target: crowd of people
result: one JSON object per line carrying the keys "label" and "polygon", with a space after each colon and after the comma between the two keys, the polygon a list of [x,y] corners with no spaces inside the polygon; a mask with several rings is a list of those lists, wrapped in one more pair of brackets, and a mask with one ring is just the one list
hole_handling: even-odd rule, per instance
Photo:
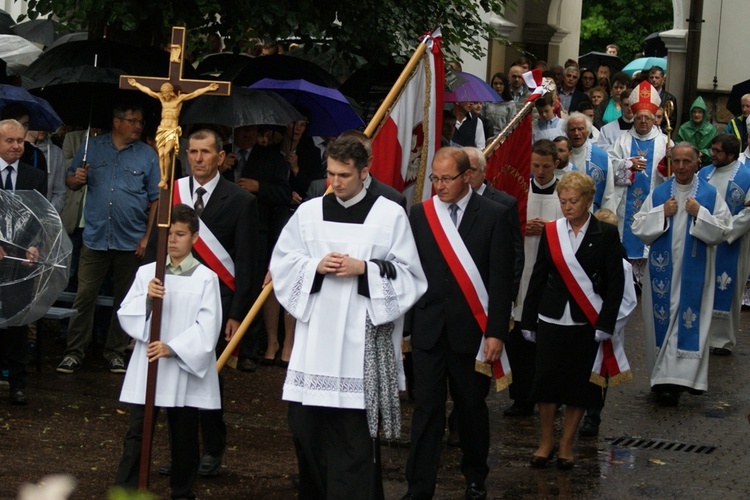
{"label": "crowd of people", "polygon": [[[407,390],[414,403],[405,498],[431,498],[435,492],[446,426],[461,450],[466,499],[486,499],[490,427],[486,396],[505,368],[513,373],[507,417],[529,417],[538,406],[541,440],[529,463],[535,467],[573,468],[575,438],[598,436],[607,386],[628,378],[627,370],[608,381],[591,375],[605,344],[620,352],[626,323],[641,295],[650,382],[659,405],[675,406],[682,394],[706,392],[709,355],[731,355],[739,328],[739,315],[750,264],[750,148],[747,131],[750,95],[742,97],[742,113],[719,135],[700,96],[690,106],[690,118],[671,137],[664,132],[675,125],[676,99],[665,90],[665,71],[657,65],[634,77],[602,67],[581,69],[575,61],[549,66],[522,58],[488,80],[500,99],[492,103],[459,102],[443,112],[442,147],[435,155],[429,177],[435,196],[408,208],[404,196],[369,173],[373,158],[370,138],[355,130],[333,138],[306,135],[310,116],[284,127],[195,125],[180,138],[179,178],[175,183],[165,280],[153,279],[157,240],[154,224],[162,177],[158,130],[146,125],[141,108],[125,104],[114,108],[110,130],[67,134],[60,149],[42,133],[28,131],[29,110],[5,106],[0,124],[3,189],[38,189],[62,214],[75,245],[72,279],[75,300],[57,373],[69,376],[82,368],[90,350],[97,298],[109,280],[114,304],[103,350],[110,373],[125,374],[121,400],[133,404],[116,483],[127,488],[137,486],[147,362],[159,361],[156,405],[167,409],[172,459],[159,472],[170,476],[173,498],[193,498],[194,478],[218,474],[227,445],[220,378],[214,364],[268,280],[275,290],[240,347],[239,368],[252,373],[258,364],[286,368],[283,393],[298,460],[300,498],[383,498],[379,438],[397,438],[400,428],[399,391]],[[503,130],[532,94],[521,76],[533,67],[542,67],[557,89],[535,100],[525,220],[519,220],[518,200],[487,184],[484,144]],[[26,404],[27,327],[16,327],[4,337],[11,403]],[[165,301],[161,342],[147,342],[153,299]],[[554,423],[559,407],[564,406],[563,434],[556,440]],[[449,397],[454,411],[445,415]]]}

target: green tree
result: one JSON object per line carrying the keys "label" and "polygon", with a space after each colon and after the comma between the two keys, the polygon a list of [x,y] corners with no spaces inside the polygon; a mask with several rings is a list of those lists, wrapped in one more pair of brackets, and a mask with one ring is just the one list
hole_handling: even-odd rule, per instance
{"label": "green tree", "polygon": [[580,50],[582,54],[591,51],[598,51],[603,52],[607,44],[616,43],[619,48],[619,57],[626,62],[632,60],[634,55],[644,49],[644,40],[650,33],[672,29],[672,0],[584,0],[582,12]]}
{"label": "green tree", "polygon": [[417,38],[440,23],[446,44],[459,46],[475,55],[485,50],[479,39],[496,36],[492,28],[480,19],[482,11],[499,11],[505,4],[511,4],[515,0],[357,0],[276,0],[261,2],[246,0],[176,0],[164,1],[142,0],[28,0],[29,18],[52,13],[70,27],[87,30],[92,38],[106,37],[140,45],[157,46],[168,39],[170,26],[181,25],[194,32],[207,33],[217,30],[234,41],[260,35],[276,39],[299,38],[301,42],[323,41],[336,50],[360,55],[369,60],[387,60],[390,56],[410,53]]}

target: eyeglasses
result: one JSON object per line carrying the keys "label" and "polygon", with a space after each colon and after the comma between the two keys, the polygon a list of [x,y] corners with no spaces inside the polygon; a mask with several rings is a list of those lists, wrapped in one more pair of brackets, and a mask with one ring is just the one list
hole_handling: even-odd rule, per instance
{"label": "eyeglasses", "polygon": [[635,116],[634,119],[636,121],[651,121],[654,119],[650,116],[645,116],[641,115],[639,116]]}
{"label": "eyeglasses", "polygon": [[116,117],[118,118],[118,119],[129,122],[131,125],[135,125],[140,124],[141,126],[145,126],[146,125],[146,121],[141,119],[141,120],[133,118]]}
{"label": "eyeglasses", "polygon": [[440,182],[447,186],[455,180],[462,176],[464,172],[462,172],[453,177],[446,176],[442,177],[438,177],[434,175],[430,175],[428,178],[432,184],[437,184]]}
{"label": "eyeglasses", "polygon": [[723,153],[724,151],[722,149],[714,148],[712,147],[710,151],[714,153]]}

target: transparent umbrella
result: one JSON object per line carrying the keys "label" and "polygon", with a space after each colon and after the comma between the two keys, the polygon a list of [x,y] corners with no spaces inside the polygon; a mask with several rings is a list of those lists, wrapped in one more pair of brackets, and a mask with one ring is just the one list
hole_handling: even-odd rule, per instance
{"label": "transparent umbrella", "polygon": [[0,246],[3,256],[0,260],[0,328],[25,325],[42,317],[67,285],[71,260],[72,244],[54,207],[38,191],[17,191],[13,193],[0,189]]}

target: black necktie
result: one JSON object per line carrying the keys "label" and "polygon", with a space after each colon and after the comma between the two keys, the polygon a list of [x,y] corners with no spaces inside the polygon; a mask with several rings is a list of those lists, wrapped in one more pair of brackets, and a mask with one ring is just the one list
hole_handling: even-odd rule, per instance
{"label": "black necktie", "polygon": [[12,174],[14,170],[13,166],[9,165],[8,165],[6,169],[6,177],[4,185],[4,189],[7,191],[13,191],[13,189]]}
{"label": "black necktie", "polygon": [[203,196],[206,192],[206,188],[200,187],[195,190],[197,197],[194,205],[194,209],[196,213],[199,217],[204,209],[204,205]]}

